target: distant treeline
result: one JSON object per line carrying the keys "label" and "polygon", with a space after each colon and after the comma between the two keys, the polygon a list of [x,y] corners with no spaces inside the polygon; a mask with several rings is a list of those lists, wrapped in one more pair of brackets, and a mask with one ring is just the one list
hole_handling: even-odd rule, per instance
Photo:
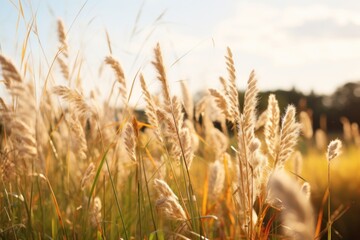
{"label": "distant treeline", "polygon": [[[324,131],[337,132],[342,131],[342,127],[341,118],[344,117],[348,118],[350,122],[355,122],[360,124],[360,81],[358,82],[349,82],[339,87],[330,95],[319,95],[313,92],[307,95],[295,89],[295,88],[289,91],[284,90],[266,91],[259,93],[259,97],[258,106],[259,114],[266,109],[269,94],[275,94],[278,101],[282,115],[287,105],[292,104],[296,107],[298,111],[306,111],[312,119],[314,129],[322,128]],[[145,113],[141,110],[137,110],[137,114],[140,119],[146,121]],[[240,105],[242,108],[244,96],[244,92],[239,92],[239,99]],[[200,92],[196,94],[195,99],[200,99],[206,92]]]}

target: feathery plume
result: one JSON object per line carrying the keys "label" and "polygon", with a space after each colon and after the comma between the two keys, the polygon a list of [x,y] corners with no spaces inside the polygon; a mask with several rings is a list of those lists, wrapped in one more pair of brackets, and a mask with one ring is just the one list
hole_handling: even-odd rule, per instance
{"label": "feathery plume", "polygon": [[11,84],[14,82],[18,82],[18,83],[22,82],[22,78],[20,75],[18,71],[11,61],[4,57],[4,56],[0,54],[0,62],[2,69],[2,74],[4,78],[4,82],[6,87],[9,89],[11,88]]}
{"label": "feathery plume", "polygon": [[307,193],[301,191],[301,188],[295,180],[289,176],[282,170],[276,170],[271,176],[268,183],[268,202],[272,203],[280,201],[282,208],[281,214],[282,218],[283,231],[285,235],[292,239],[299,240],[310,240],[314,238],[315,228],[315,223],[313,213],[313,209]]}
{"label": "feathery plume", "polygon": [[157,200],[156,201],[156,206],[157,210],[161,212],[164,216],[165,217],[169,219],[174,220],[186,221],[187,219],[186,214],[179,202],[177,197],[172,190],[165,181],[159,179],[155,179],[154,182],[155,188],[158,194],[159,195]]}
{"label": "feathery plume", "polygon": [[217,106],[228,119],[231,120],[233,116],[233,114],[230,114],[228,108],[228,104],[226,98],[226,96],[222,94],[222,93],[215,89],[209,89],[210,94],[215,98],[215,103],[216,101]]}
{"label": "feathery plume", "polygon": [[299,119],[302,126],[301,125],[301,130],[305,138],[310,139],[311,139],[313,135],[313,131],[312,124],[311,120],[307,112],[301,111],[299,115]]}
{"label": "feathery plume", "polygon": [[92,180],[95,174],[95,165],[91,162],[85,172],[82,179],[81,180],[81,189],[83,190],[87,184],[88,183]]}
{"label": "feathery plume", "polygon": [[122,68],[120,62],[111,56],[107,56],[105,59],[105,63],[111,66],[111,67],[115,73],[117,81],[120,85],[119,91],[122,98],[123,103],[126,104],[127,102],[127,90],[125,76]]}
{"label": "feathery plume", "polygon": [[128,123],[125,130],[124,142],[125,144],[126,150],[128,154],[128,155],[132,161],[136,161],[136,150],[135,152],[136,146],[136,142],[134,130],[132,123]]}
{"label": "feathery plume", "polygon": [[257,82],[254,71],[252,71],[249,78],[248,83],[247,89],[245,93],[244,99],[243,120],[243,131],[246,135],[246,136],[250,142],[252,138],[255,125],[256,117],[257,95],[258,93]]}
{"label": "feathery plume", "polygon": [[280,136],[280,140],[279,151],[277,157],[275,161],[275,165],[279,167],[283,166],[286,160],[288,160],[289,156],[293,153],[295,145],[297,144],[297,141],[300,129],[300,124],[296,122],[295,118],[295,114],[296,112],[295,107],[290,105],[291,106],[288,106],[284,117],[282,122],[282,126]]}
{"label": "feathery plume", "polygon": [[315,141],[317,149],[321,151],[325,151],[325,148],[326,150],[328,139],[327,141],[327,136],[324,130],[320,129],[317,129],[315,132]]}
{"label": "feathery plume", "polygon": [[342,142],[338,139],[334,140],[333,140],[329,143],[327,153],[327,159],[329,162],[333,159],[340,155],[342,146]]}
{"label": "feathery plume", "polygon": [[93,203],[91,211],[90,221],[92,226],[95,227],[99,226],[99,225],[101,221],[102,216],[101,212],[102,206],[101,199],[99,197],[95,197]]}
{"label": "feathery plume", "polygon": [[193,116],[194,106],[192,96],[190,92],[186,81],[181,81],[181,86],[183,101],[183,105],[188,119],[193,120]]}
{"label": "feathery plume", "polygon": [[69,103],[75,110],[74,112],[79,115],[80,118],[87,118],[91,116],[91,115],[95,117],[96,113],[92,107],[86,102],[84,98],[77,90],[68,88],[69,87],[63,86],[56,86],[53,88],[53,92]]}
{"label": "feathery plume", "polygon": [[165,104],[165,106],[171,107],[171,100],[169,87],[165,69],[163,62],[163,60],[160,45],[158,42],[154,50],[155,56],[155,61],[152,61],[152,63],[155,67],[158,73],[157,79],[161,82],[162,86],[162,90],[164,98]]}
{"label": "feathery plume", "polygon": [[79,120],[79,119],[76,118],[76,116],[71,116],[69,119],[68,117],[68,121],[71,131],[72,138],[70,139],[74,140],[75,146],[75,150],[74,152],[78,155],[81,160],[85,160],[87,155],[86,154],[88,149],[86,140],[84,130]]}
{"label": "feathery plume", "polygon": [[280,116],[280,112],[277,99],[276,99],[275,95],[271,94],[270,93],[268,100],[268,104],[266,112],[267,112],[267,119],[265,123],[264,131],[265,139],[265,143],[266,143],[269,155],[275,160],[279,145],[279,128]]}
{"label": "feathery plume", "polygon": [[57,22],[58,37],[60,44],[60,49],[62,53],[66,57],[68,57],[68,48],[66,36],[65,31],[64,24],[62,20],[60,18]]}
{"label": "feathery plume", "polygon": [[218,160],[214,161],[216,162],[211,163],[208,170],[209,182],[208,189],[209,187],[209,194],[210,198],[216,199],[222,191],[224,187],[225,176],[224,165]]}

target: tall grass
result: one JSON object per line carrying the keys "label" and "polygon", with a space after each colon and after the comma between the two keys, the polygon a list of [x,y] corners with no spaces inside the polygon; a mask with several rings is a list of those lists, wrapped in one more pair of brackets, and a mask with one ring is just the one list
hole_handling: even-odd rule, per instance
{"label": "tall grass", "polygon": [[[281,239],[285,237],[293,239],[314,239],[320,232],[315,226],[316,215],[311,204],[311,186],[301,175],[301,153],[296,151],[301,129],[305,137],[312,138],[308,115],[300,114],[301,125],[297,120],[296,108],[291,105],[287,107],[282,119],[276,95],[269,95],[267,111],[259,114],[257,110],[258,81],[254,71],[250,72],[244,99],[239,99],[235,64],[231,50],[227,48],[225,59],[228,76],[219,78],[222,89],[210,89],[208,95],[195,104],[186,84],[182,82],[182,98],[172,94],[160,45],[155,45],[153,65],[162,88],[160,96],[150,93],[145,77],[141,74],[133,81],[140,81],[145,103],[146,122],[141,122],[129,102],[133,89],[127,89],[127,79],[119,61],[113,56],[106,56],[104,61],[114,72],[116,78],[109,100],[114,93],[121,97],[121,102],[112,106],[82,92],[80,78],[72,73],[80,66],[75,62],[73,66],[68,63],[69,55],[64,24],[58,21],[59,51],[54,58],[68,84],[64,86],[48,82],[45,76],[40,102],[36,101],[34,88],[7,57],[0,55],[0,61],[4,85],[11,99],[0,99],[1,141],[1,161],[0,236],[5,239],[72,238],[128,239]],[[337,155],[341,142],[337,140],[330,143],[327,155],[328,163],[328,238],[331,239],[330,178],[330,161]],[[295,155],[297,160],[296,171],[287,167]],[[221,127],[215,128],[214,120],[221,122]],[[244,102],[242,109],[238,101]]]}

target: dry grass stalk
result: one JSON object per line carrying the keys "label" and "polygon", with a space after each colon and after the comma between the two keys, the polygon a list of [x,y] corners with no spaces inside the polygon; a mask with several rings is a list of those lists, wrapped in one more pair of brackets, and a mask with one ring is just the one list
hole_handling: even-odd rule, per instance
{"label": "dry grass stalk", "polygon": [[239,107],[238,91],[236,85],[236,73],[234,65],[233,56],[233,55],[230,48],[228,46],[227,51],[227,56],[225,56],[228,74],[229,74],[229,81],[227,85],[223,83],[224,87],[225,85],[228,87],[224,88],[226,90],[225,93],[228,99],[231,114],[233,115],[230,117],[236,121],[240,114]]}
{"label": "dry grass stalk", "polygon": [[294,155],[293,153],[293,170],[296,175],[299,176],[301,175],[302,168],[303,162],[302,154],[298,151],[295,151]]}
{"label": "dry grass stalk", "polygon": [[311,187],[309,183],[307,182],[306,182],[301,186],[301,190],[304,194],[307,199],[310,199],[311,195]]}
{"label": "dry grass stalk", "polygon": [[327,141],[327,136],[324,130],[320,129],[317,129],[315,132],[315,141],[317,149],[321,151],[325,151],[327,146],[328,140]]}
{"label": "dry grass stalk", "polygon": [[2,74],[4,78],[4,82],[6,87],[9,89],[11,88],[11,84],[14,82],[18,82],[18,83],[22,82],[22,78],[20,75],[20,74],[16,68],[11,61],[6,58],[2,55],[0,53],[0,62],[2,69]]}
{"label": "dry grass stalk", "polygon": [[242,127],[243,127],[243,131],[246,135],[248,141],[250,142],[253,138],[255,125],[256,117],[257,95],[259,91],[257,87],[257,82],[254,71],[252,71],[249,78],[247,87],[244,98],[243,120]]}
{"label": "dry grass stalk", "polygon": [[234,121],[233,116],[233,114],[231,114],[228,108],[229,108],[227,100],[225,95],[217,90],[215,89],[209,89],[210,94],[215,98],[215,103],[216,101],[217,106],[225,116],[227,118],[230,120]]}
{"label": "dry grass stalk", "polygon": [[341,117],[340,120],[343,126],[343,132],[344,140],[347,142],[351,142],[352,136],[351,125],[349,119],[345,117]]}
{"label": "dry grass stalk", "polygon": [[60,49],[62,53],[63,53],[65,57],[68,57],[68,46],[66,36],[64,25],[63,21],[59,19],[57,22],[58,37],[60,44]]}
{"label": "dry grass stalk", "polygon": [[81,160],[85,160],[87,156],[87,154],[86,154],[88,150],[87,143],[85,136],[84,130],[79,120],[76,116],[73,115],[67,119],[71,132],[72,140],[74,140],[74,152]]}
{"label": "dry grass stalk", "polygon": [[310,240],[314,238],[315,228],[315,223],[313,213],[313,209],[307,192],[301,191],[301,188],[295,180],[289,176],[282,170],[278,170],[273,173],[269,180],[268,187],[268,201],[272,203],[276,202],[281,204],[282,209],[281,213],[282,219],[283,231],[286,236],[292,239],[305,240]]}
{"label": "dry grass stalk", "polygon": [[81,180],[81,189],[84,190],[84,189],[87,185],[87,184],[91,182],[95,175],[95,167],[94,163],[90,162],[90,163],[84,174],[82,179]]}
{"label": "dry grass stalk", "polygon": [[124,104],[127,104],[127,90],[125,77],[124,72],[119,61],[118,61],[114,58],[111,56],[107,56],[105,59],[105,63],[111,66],[111,67],[115,73],[117,81],[120,85],[120,87],[119,89],[122,100]]}
{"label": "dry grass stalk", "polygon": [[152,63],[155,67],[158,73],[158,80],[161,82],[162,86],[162,94],[163,92],[165,106],[172,108],[171,107],[171,97],[168,82],[162,56],[160,45],[158,42],[154,50],[155,56],[155,61],[152,62]]}
{"label": "dry grass stalk", "polygon": [[126,149],[127,152],[129,157],[132,161],[136,161],[136,140],[135,135],[134,128],[132,123],[128,123],[126,126],[125,131],[124,141]]}
{"label": "dry grass stalk", "polygon": [[300,128],[300,124],[296,122],[295,118],[295,114],[296,112],[295,107],[291,106],[288,106],[284,117],[282,122],[282,126],[280,136],[280,142],[279,149],[276,160],[275,161],[275,165],[278,167],[283,167],[284,163],[288,160],[289,156],[293,153],[295,145],[297,144]]}
{"label": "dry grass stalk", "polygon": [[326,157],[329,162],[333,159],[337,157],[341,153],[342,143],[339,139],[335,139],[337,140],[333,140],[329,143]]}
{"label": "dry grass stalk", "polygon": [[67,65],[69,53],[68,52],[68,47],[65,30],[63,21],[59,19],[57,23],[58,37],[58,39],[60,43],[59,52],[61,53],[57,56],[57,60],[60,66],[61,70],[61,72],[66,80],[68,80],[70,79],[69,68],[68,63]]}
{"label": "dry grass stalk", "polygon": [[312,122],[307,112],[301,111],[299,115],[299,119],[301,124],[302,125],[301,130],[305,138],[310,139],[312,138],[313,134]]}
{"label": "dry grass stalk", "polygon": [[68,88],[69,87],[63,86],[57,86],[53,88],[53,92],[57,95],[64,99],[66,101],[74,108],[74,112],[79,116],[81,120],[86,119],[92,116],[97,116],[96,112],[93,107],[88,104],[83,96],[77,90]]}
{"label": "dry grass stalk", "polygon": [[224,187],[225,175],[224,165],[220,160],[216,160],[216,161],[210,164],[208,171],[209,181],[208,189],[209,198],[211,199],[215,199],[219,198],[220,193],[221,194]]}
{"label": "dry grass stalk", "polygon": [[102,206],[101,199],[99,197],[95,197],[93,201],[93,205],[92,206],[90,220],[92,227],[98,227],[101,223],[102,219],[102,215],[101,212]]}
{"label": "dry grass stalk", "polygon": [[267,110],[266,110],[262,112],[257,119],[257,120],[255,124],[255,130],[257,130],[264,126],[265,126],[266,122],[268,117]]}
{"label": "dry grass stalk", "polygon": [[159,212],[164,215],[164,217],[170,220],[172,220],[187,221],[187,217],[185,212],[181,205],[180,204],[178,198],[174,193],[172,190],[165,181],[159,179],[155,179],[154,181],[155,189],[158,193],[158,197],[156,201],[156,207]]}
{"label": "dry grass stalk", "polygon": [[185,81],[181,81],[181,86],[183,101],[183,105],[188,119],[193,120],[194,105],[191,93],[190,93],[187,82]]}
{"label": "dry grass stalk", "polygon": [[274,160],[276,159],[276,155],[278,151],[279,145],[279,128],[280,116],[280,112],[277,99],[276,99],[275,95],[271,94],[270,93],[268,100],[268,106],[266,111],[267,113],[267,120],[265,123],[264,132],[265,140],[269,154],[272,158]]}
{"label": "dry grass stalk", "polygon": [[354,123],[351,124],[351,129],[354,142],[356,146],[360,146],[360,137],[359,128],[358,124],[354,122]]}

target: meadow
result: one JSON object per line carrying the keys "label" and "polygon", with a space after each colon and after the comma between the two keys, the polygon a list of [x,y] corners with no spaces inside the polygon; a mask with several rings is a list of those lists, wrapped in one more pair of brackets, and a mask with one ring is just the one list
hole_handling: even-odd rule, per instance
{"label": "meadow", "polygon": [[[280,109],[275,95],[270,94],[266,111],[257,112],[258,92],[256,72],[249,73],[249,79],[238,79],[231,49],[224,51],[224,65],[229,75],[218,78],[222,89],[209,89],[207,95],[195,103],[185,81],[180,81],[182,94],[173,94],[167,75],[167,61],[163,58],[160,44],[154,46],[152,66],[162,89],[156,93],[149,90],[147,78],[140,73],[131,80],[126,78],[119,59],[112,55],[104,56],[105,69],[113,72],[114,85],[107,99],[116,98],[114,105],[99,98],[95,92],[87,93],[81,91],[80,63],[70,64],[67,40],[63,24],[58,21],[59,48],[49,71],[43,78],[41,91],[36,96],[34,82],[27,80],[32,71],[23,58],[22,66],[17,66],[6,56],[0,55],[2,83],[10,97],[0,99],[1,140],[0,145],[1,156],[0,235],[2,239],[339,239],[356,238],[359,204],[359,132],[356,123],[344,122],[344,135],[332,135],[321,129],[313,130],[310,115],[305,111],[298,111],[296,106],[290,105],[285,109]],[[134,81],[141,82],[142,96],[146,103],[144,121],[129,103],[132,95]],[[49,79],[57,67],[67,85],[60,85]],[[237,83],[247,81],[244,98],[239,98]]]}

